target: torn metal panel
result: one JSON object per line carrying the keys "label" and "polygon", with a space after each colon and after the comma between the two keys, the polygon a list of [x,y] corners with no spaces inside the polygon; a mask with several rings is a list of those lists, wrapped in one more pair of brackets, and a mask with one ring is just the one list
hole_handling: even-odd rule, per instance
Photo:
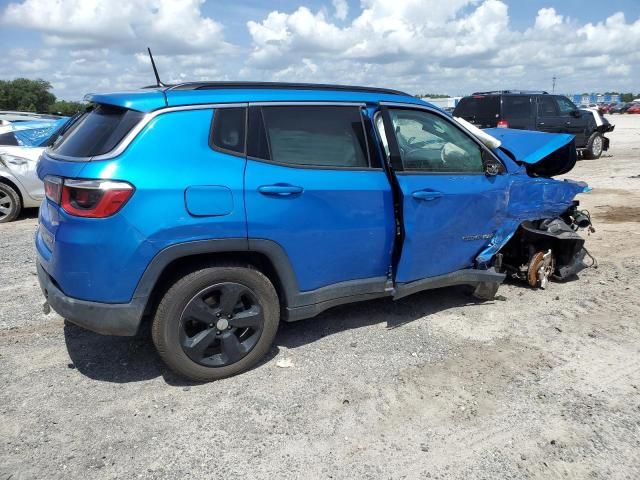
{"label": "torn metal panel", "polygon": [[549,177],[566,173],[574,167],[577,160],[577,154],[573,135],[500,128],[485,129],[485,132],[501,141],[500,149],[504,151],[517,163],[524,166],[528,174],[532,176]]}
{"label": "torn metal panel", "polygon": [[523,222],[558,217],[572,206],[576,195],[580,193],[588,192],[589,188],[586,183],[567,180],[561,181],[543,178],[532,178],[522,175],[514,175],[514,180],[509,187],[507,203],[504,213],[505,217],[500,226],[494,234],[489,244],[476,258],[477,265],[481,267],[489,265],[492,259],[513,236]]}

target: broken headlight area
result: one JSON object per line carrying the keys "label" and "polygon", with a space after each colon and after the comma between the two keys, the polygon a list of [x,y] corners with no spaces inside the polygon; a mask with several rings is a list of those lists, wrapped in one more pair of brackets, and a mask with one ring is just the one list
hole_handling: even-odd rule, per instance
{"label": "broken headlight area", "polygon": [[577,209],[577,202],[560,217],[522,222],[515,234],[501,250],[494,262],[497,269],[513,278],[526,282],[532,287],[545,289],[551,279],[562,281],[572,278],[584,269],[596,265],[596,261],[584,247],[585,240],[577,231],[587,229],[591,232],[595,231],[592,226],[589,212]]}

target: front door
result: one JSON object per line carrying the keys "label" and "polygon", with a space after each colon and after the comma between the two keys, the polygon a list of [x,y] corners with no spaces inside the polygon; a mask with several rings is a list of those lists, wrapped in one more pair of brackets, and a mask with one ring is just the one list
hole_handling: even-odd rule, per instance
{"label": "front door", "polygon": [[402,213],[404,228],[404,239],[395,279],[397,283],[404,283],[448,273],[473,266],[475,257],[487,246],[504,217],[508,197],[507,188],[507,176],[501,173],[491,176],[485,174],[484,159],[491,154],[453,120],[436,111],[408,108],[387,107],[376,118],[376,127],[389,156],[402,194]]}
{"label": "front door", "polygon": [[557,102],[559,115],[561,122],[564,122],[562,133],[568,133],[575,136],[575,141],[577,146],[584,146],[586,142],[585,134],[586,126],[586,120],[581,111],[567,98],[563,96],[556,96],[555,98]]}

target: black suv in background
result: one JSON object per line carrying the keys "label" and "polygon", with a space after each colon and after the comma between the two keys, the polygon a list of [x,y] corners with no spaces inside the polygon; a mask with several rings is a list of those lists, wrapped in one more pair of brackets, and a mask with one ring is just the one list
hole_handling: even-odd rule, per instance
{"label": "black suv in background", "polygon": [[566,133],[574,135],[577,149],[586,158],[592,159],[599,158],[603,151],[609,149],[609,139],[603,135],[613,130],[613,126],[594,109],[580,109],[565,96],[550,94],[546,92],[508,91],[478,92],[461,99],[453,112],[453,117],[460,117],[482,128],[493,128],[497,127],[543,131],[553,133]]}

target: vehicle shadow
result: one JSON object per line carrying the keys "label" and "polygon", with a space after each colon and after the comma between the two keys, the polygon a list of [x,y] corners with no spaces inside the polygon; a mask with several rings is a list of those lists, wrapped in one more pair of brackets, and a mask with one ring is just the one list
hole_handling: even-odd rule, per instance
{"label": "vehicle shadow", "polygon": [[340,306],[324,312],[313,318],[290,323],[282,322],[278,335],[275,340],[276,345],[292,349],[314,342],[321,338],[347,330],[384,323],[387,329],[396,329],[421,318],[454,307],[468,305],[480,305],[487,302],[471,296],[472,288],[465,286],[459,286],[423,291],[397,301],[388,298],[384,298]]}
{"label": "vehicle shadow", "polygon": [[24,208],[20,213],[17,219],[17,220],[34,219],[38,218],[39,210],[39,208],[35,207],[37,208]]}
{"label": "vehicle shadow", "polygon": [[[395,302],[387,298],[356,303],[333,308],[311,319],[290,323],[282,322],[272,348],[269,353],[254,369],[271,361],[278,356],[281,347],[292,349],[312,343],[324,337],[344,331],[385,322],[387,329],[395,329],[428,315],[457,306],[485,303],[471,296],[470,289],[463,287],[450,287],[422,292]],[[145,321],[136,337],[103,336],[83,329],[65,321],[64,334],[66,346],[72,362],[70,366],[91,379],[116,383],[125,383],[149,380],[162,376],[166,383],[173,386],[190,386],[198,383],[185,380],[170,371],[161,360],[153,345],[150,332],[150,323]]]}

